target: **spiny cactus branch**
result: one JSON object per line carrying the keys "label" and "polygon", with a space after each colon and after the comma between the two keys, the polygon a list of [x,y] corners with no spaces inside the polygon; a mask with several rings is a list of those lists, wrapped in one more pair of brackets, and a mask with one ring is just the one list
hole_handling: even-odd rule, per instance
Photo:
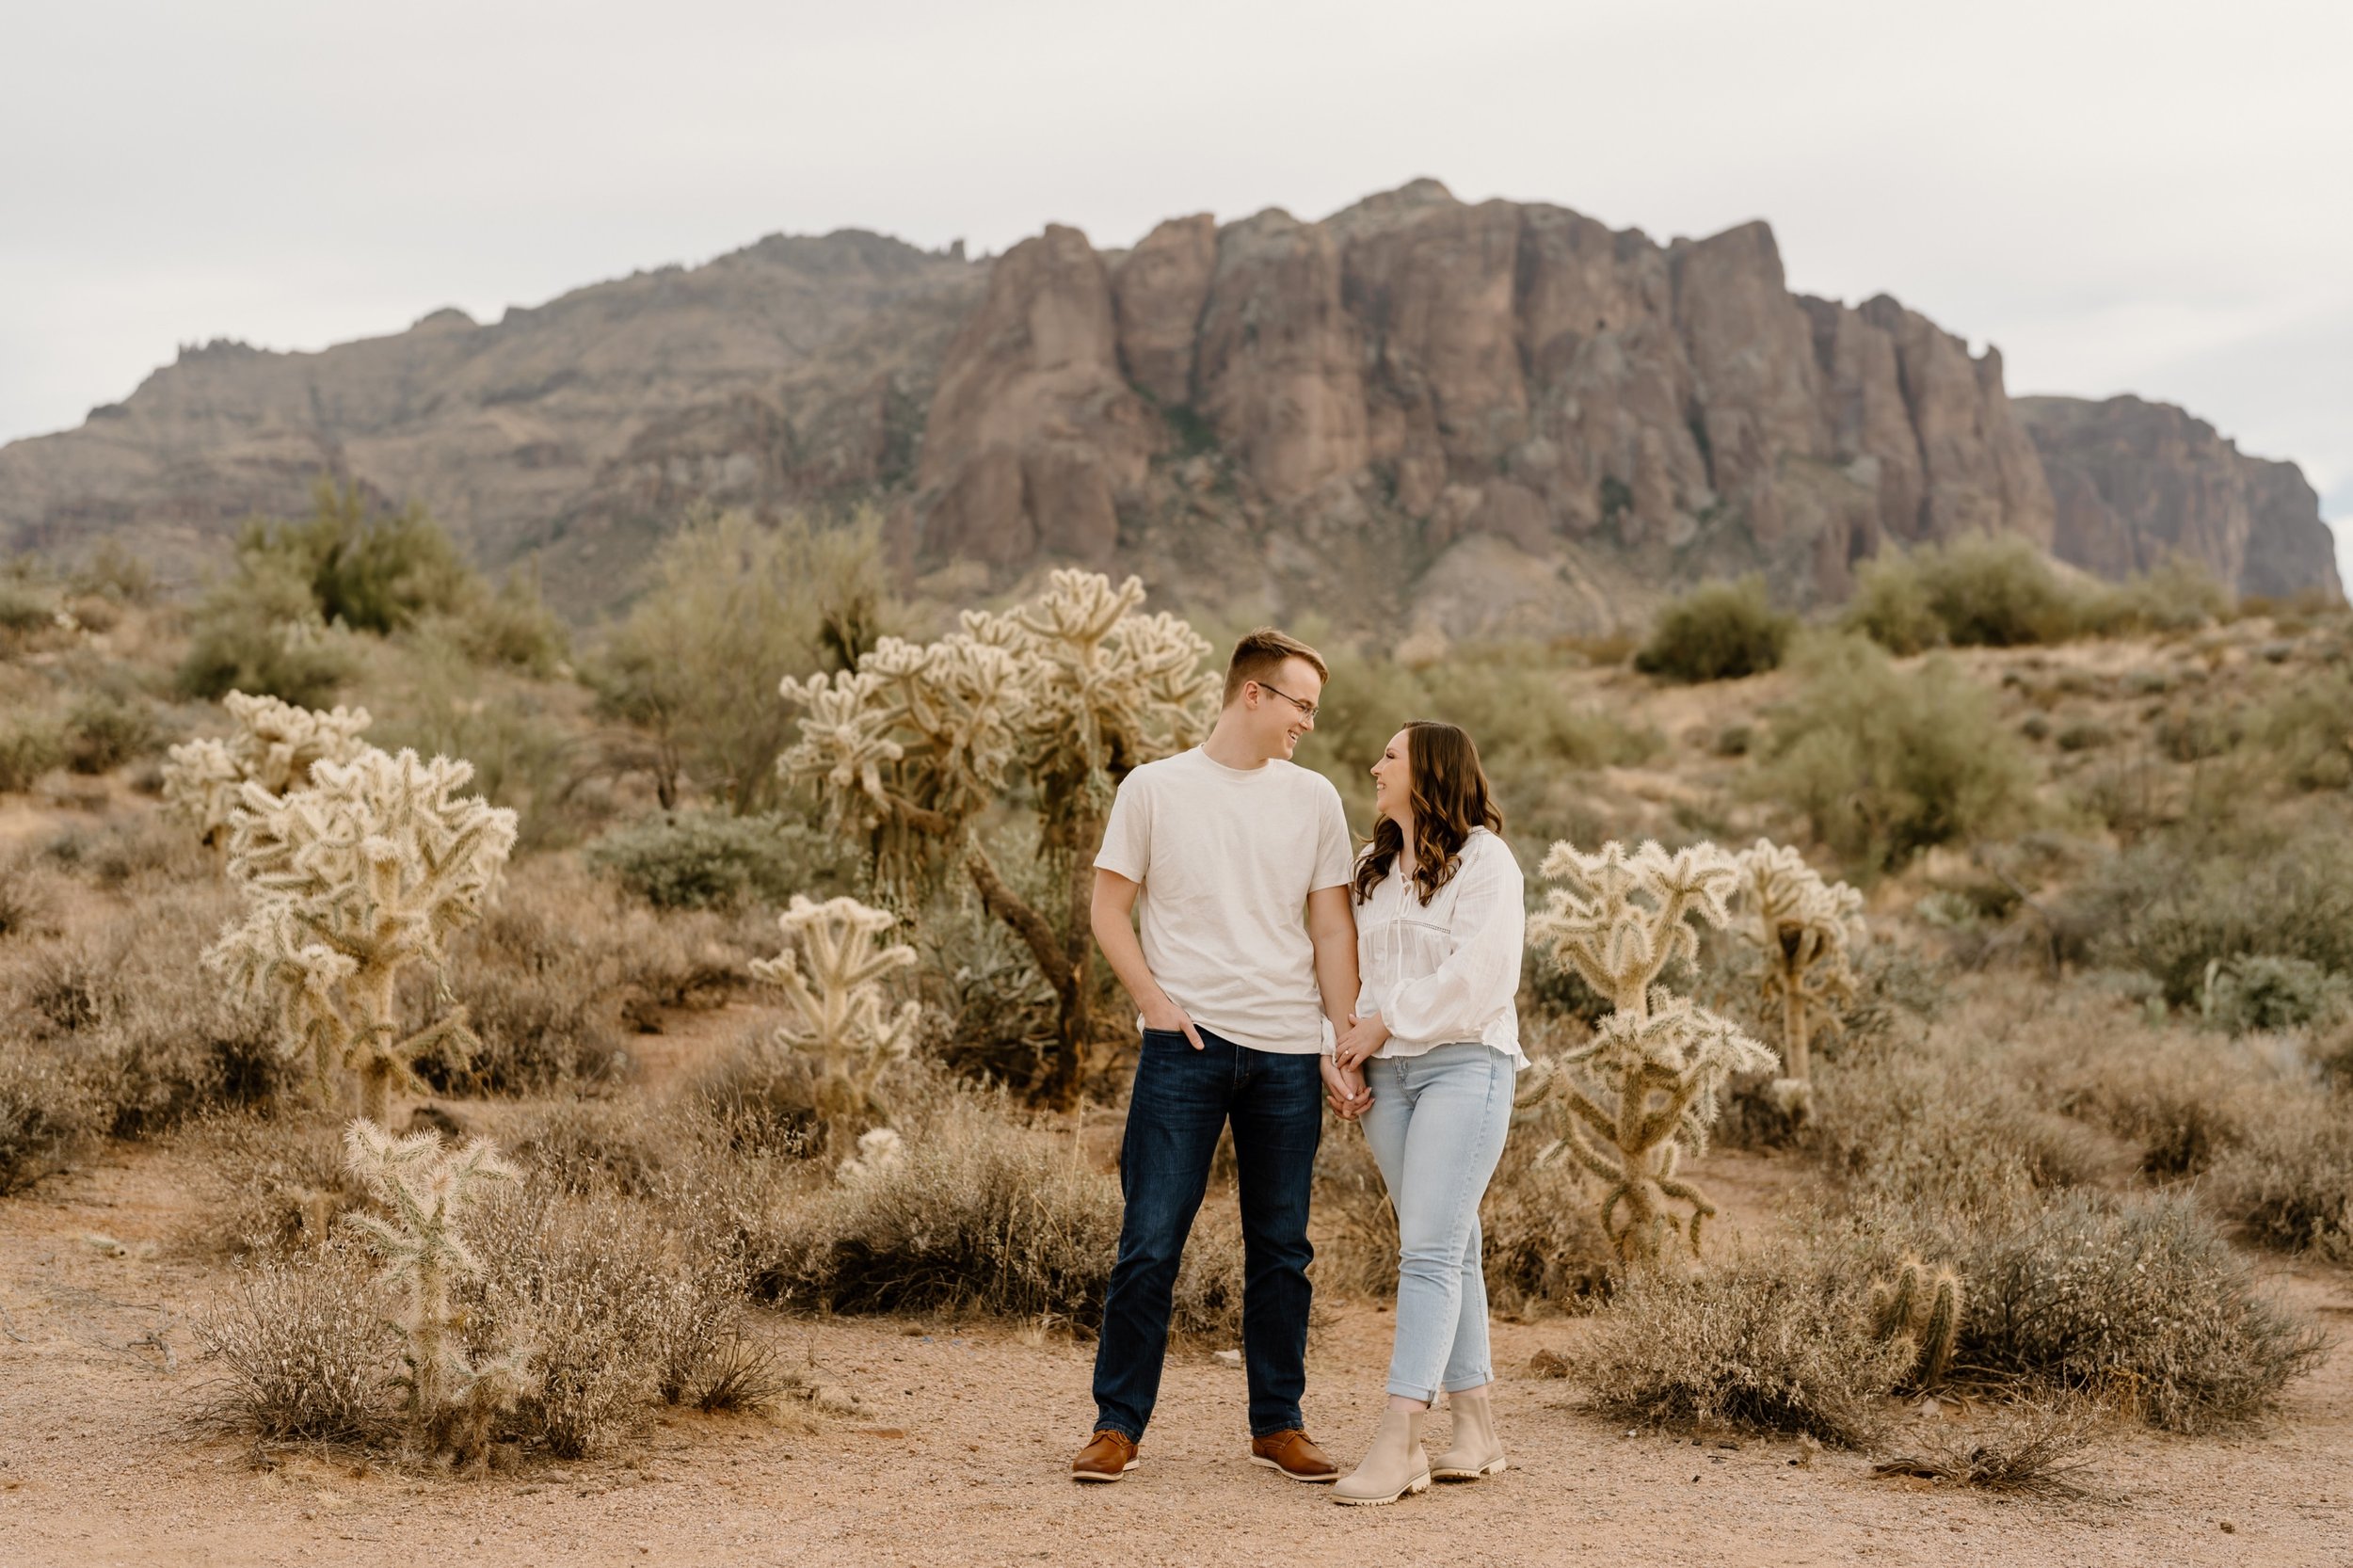
{"label": "spiny cactus branch", "polygon": [[[1652,842],[1630,854],[1614,840],[1592,856],[1557,842],[1544,863],[1544,874],[1565,885],[1548,891],[1546,908],[1530,921],[1532,936],[1614,1004],[1587,1043],[1548,1064],[1523,1097],[1553,1102],[1562,1145],[1602,1181],[1601,1223],[1624,1257],[1634,1262],[1657,1257],[1664,1235],[1680,1234],[1698,1251],[1705,1221],[1716,1211],[1700,1189],[1674,1174],[1683,1147],[1701,1151],[1718,1112],[1717,1096],[1730,1073],[1771,1065],[1772,1054],[1724,1020],[1656,984],[1675,958],[1698,956],[1695,920],[1721,926],[1732,918],[1727,901],[1739,874],[1732,857],[1711,844],[1669,854]],[[1686,1206],[1688,1218],[1677,1218],[1670,1203]],[[1588,1082],[1574,1081],[1571,1070],[1582,1068]]]}
{"label": "spiny cactus branch", "polygon": [[[1081,852],[1099,828],[1118,778],[1134,766],[1194,744],[1207,729],[1219,680],[1202,665],[1208,646],[1180,619],[1138,614],[1144,586],[1078,570],[1056,570],[1044,592],[1002,614],[965,611],[955,632],[925,646],[885,638],[850,671],[783,680],[779,695],[802,710],[799,740],[778,761],[783,775],[818,790],[831,824],[868,841],[876,888],[887,904],[912,909],[920,888],[953,872],[969,877],[985,908],[1019,936],[1059,1000],[1058,1052],[1045,1095],[1064,1103],[1074,1095],[1094,1042],[1088,1001],[1093,953],[1085,919],[1092,874]],[[1067,883],[1067,896],[1041,910],[1015,893],[981,847],[973,824],[1004,795],[1016,773],[1028,782],[1047,866]]]}

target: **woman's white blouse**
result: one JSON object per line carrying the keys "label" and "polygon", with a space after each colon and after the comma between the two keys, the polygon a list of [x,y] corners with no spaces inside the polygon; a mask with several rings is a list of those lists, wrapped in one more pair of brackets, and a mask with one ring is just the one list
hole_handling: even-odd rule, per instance
{"label": "woman's white blouse", "polygon": [[1504,1052],[1519,1068],[1529,1065],[1518,1040],[1515,1000],[1520,976],[1526,924],[1523,873],[1507,843],[1492,832],[1480,827],[1465,840],[1458,869],[1425,907],[1409,879],[1393,872],[1377,884],[1369,900],[1356,907],[1360,991],[1356,1008],[1359,1016],[1379,1014],[1391,1033],[1378,1057],[1411,1057],[1445,1044],[1478,1041]]}

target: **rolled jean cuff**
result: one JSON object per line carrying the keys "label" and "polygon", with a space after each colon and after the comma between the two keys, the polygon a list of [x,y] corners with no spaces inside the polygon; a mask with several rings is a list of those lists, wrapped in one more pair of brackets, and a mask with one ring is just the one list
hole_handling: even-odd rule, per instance
{"label": "rolled jean cuff", "polygon": [[1389,1395],[1418,1401],[1426,1405],[1434,1403],[1437,1390],[1406,1386],[1396,1381],[1392,1381],[1387,1384],[1386,1391]]}
{"label": "rolled jean cuff", "polygon": [[1454,1393],[1485,1387],[1496,1380],[1490,1370],[1483,1370],[1479,1373],[1460,1378],[1447,1380],[1445,1384],[1446,1392]]}

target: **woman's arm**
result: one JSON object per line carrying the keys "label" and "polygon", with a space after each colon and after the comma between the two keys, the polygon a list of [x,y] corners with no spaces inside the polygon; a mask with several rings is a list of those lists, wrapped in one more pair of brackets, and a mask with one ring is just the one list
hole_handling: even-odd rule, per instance
{"label": "woman's arm", "polygon": [[1464,866],[1449,929],[1453,951],[1432,975],[1392,985],[1385,996],[1382,1021],[1390,1035],[1413,1041],[1441,1042],[1473,1039],[1517,994],[1525,939],[1524,879],[1515,859],[1497,840],[1495,850]]}

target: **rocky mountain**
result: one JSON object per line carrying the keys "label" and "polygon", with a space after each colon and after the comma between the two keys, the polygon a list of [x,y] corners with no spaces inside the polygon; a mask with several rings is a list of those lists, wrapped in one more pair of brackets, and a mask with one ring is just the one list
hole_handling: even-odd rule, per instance
{"label": "rocky mountain", "polygon": [[2204,562],[2245,593],[2283,599],[2315,587],[2340,594],[2332,534],[2320,518],[2318,496],[2295,464],[2246,456],[2209,424],[2171,406],[2121,395],[2098,403],[2064,397],[2027,397],[2014,403],[2037,447],[2053,490],[2056,509],[2055,553],[2103,577],[2120,577],[2154,566],[2169,552]]}
{"label": "rocky mountain", "polygon": [[641,273],[483,325],[443,311],[398,335],[296,355],[218,344],[192,351],[76,430],[0,447],[0,540],[67,552],[99,532],[125,534],[184,572],[250,512],[299,510],[318,472],[356,478],[389,500],[423,499],[492,568],[531,556],[558,603],[589,614],[625,599],[649,546],[692,504],[882,506],[903,566],[937,593],[987,593],[1061,561],[1139,570],[1165,600],[1238,617],[1317,611],[1333,623],[1474,634],[1588,632],[1636,620],[1657,598],[1704,575],[1761,569],[1792,602],[1842,595],[1854,563],[1882,548],[1980,530],[2021,534],[2091,569],[2119,575],[2182,549],[2251,592],[2339,587],[2315,499],[2291,466],[2243,458],[2207,426],[2162,405],[2009,399],[1999,361],[1883,296],[1857,307],[1791,294],[1766,224],[1664,245],[1545,204],[1464,203],[1424,180],[1311,223],[1275,209],[1221,226],[1206,215],[1166,221],[1130,251],[1103,251],[1059,225],[987,263],[858,232],[767,240],[700,267]]}

